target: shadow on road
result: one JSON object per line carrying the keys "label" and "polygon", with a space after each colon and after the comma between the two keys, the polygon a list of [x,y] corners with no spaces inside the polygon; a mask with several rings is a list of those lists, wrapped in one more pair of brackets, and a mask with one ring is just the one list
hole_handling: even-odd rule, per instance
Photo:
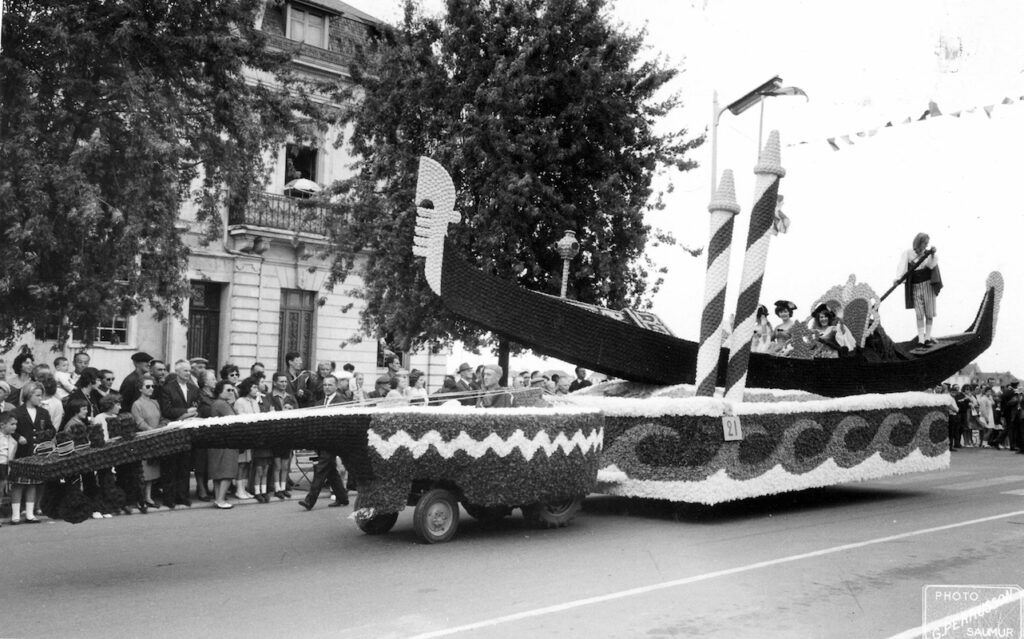
{"label": "shadow on road", "polygon": [[845,508],[859,504],[893,502],[914,499],[919,496],[915,492],[906,490],[888,490],[876,487],[860,487],[843,486],[820,488],[729,502],[712,506],[656,500],[608,496],[590,497],[584,502],[583,509],[590,516],[635,517],[696,523],[716,524],[761,517],[767,515],[816,510]]}

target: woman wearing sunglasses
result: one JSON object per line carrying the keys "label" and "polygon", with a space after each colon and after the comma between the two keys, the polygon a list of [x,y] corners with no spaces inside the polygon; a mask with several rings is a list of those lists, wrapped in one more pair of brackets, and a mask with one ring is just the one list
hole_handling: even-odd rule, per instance
{"label": "woman wearing sunglasses", "polygon": [[[155,378],[148,373],[138,378],[139,398],[132,403],[131,413],[140,431],[146,431],[162,427],[167,423],[162,417],[159,404],[154,398],[156,383]],[[149,508],[156,508],[160,507],[152,500],[152,490],[153,482],[160,478],[160,465],[158,459],[142,461],[143,479],[143,486],[142,497],[138,505],[140,512],[146,513]]]}

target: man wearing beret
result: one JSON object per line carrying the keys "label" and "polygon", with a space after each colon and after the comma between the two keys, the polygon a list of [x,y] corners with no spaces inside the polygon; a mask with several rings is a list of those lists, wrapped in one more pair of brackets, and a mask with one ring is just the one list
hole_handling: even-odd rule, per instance
{"label": "man wearing beret", "polygon": [[132,404],[140,397],[139,381],[142,376],[148,374],[150,369],[150,363],[153,359],[148,353],[142,352],[138,352],[131,356],[135,370],[124,378],[119,390],[122,397],[122,412],[130,412]]}

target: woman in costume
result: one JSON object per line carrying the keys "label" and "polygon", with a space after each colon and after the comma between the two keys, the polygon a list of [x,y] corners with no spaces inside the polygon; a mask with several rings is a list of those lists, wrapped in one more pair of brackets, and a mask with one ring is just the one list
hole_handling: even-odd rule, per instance
{"label": "woman in costume", "polygon": [[824,303],[815,308],[809,324],[809,328],[814,336],[814,341],[811,345],[811,353],[813,358],[838,358],[842,352],[843,355],[856,348],[856,343],[849,331],[838,318],[835,312]]}
{"label": "woman in costume", "polygon": [[790,338],[790,332],[796,323],[793,317],[793,312],[798,308],[793,302],[786,300],[776,300],[774,312],[781,321],[774,329],[773,333],[772,344],[769,352],[776,354],[783,354]]}
{"label": "woman in costume", "polygon": [[768,309],[763,305],[759,305],[756,314],[756,322],[751,343],[751,352],[760,353],[764,353],[769,352],[773,342],[773,330],[768,318]]}
{"label": "woman in costume", "polygon": [[[229,509],[234,506],[227,502],[227,493],[232,481],[238,473],[238,449],[208,449],[208,470],[209,476],[214,482],[215,507],[221,509]],[[211,416],[217,417],[237,414],[232,405],[236,403],[236,389],[232,381],[222,380],[215,385],[214,393],[216,397],[211,406]]]}
{"label": "woman in costume", "polygon": [[897,269],[897,277],[895,283],[906,274],[915,261],[922,260],[905,280],[905,304],[907,309],[914,308],[916,318],[919,344],[928,345],[937,343],[931,336],[933,322],[936,312],[936,297],[942,286],[934,247],[929,249],[930,236],[925,233],[918,233],[913,240],[912,248],[902,253]]}

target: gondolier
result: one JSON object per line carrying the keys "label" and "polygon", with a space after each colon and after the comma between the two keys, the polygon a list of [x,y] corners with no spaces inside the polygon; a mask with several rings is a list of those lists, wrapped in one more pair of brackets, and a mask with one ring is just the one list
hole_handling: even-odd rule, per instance
{"label": "gondolier", "polygon": [[896,285],[902,279],[904,283],[906,309],[915,309],[919,344],[930,345],[937,343],[932,336],[933,319],[936,314],[936,297],[943,286],[934,247],[928,248],[930,237],[925,233],[918,233],[913,240],[912,248],[904,252],[901,256],[897,272]]}

